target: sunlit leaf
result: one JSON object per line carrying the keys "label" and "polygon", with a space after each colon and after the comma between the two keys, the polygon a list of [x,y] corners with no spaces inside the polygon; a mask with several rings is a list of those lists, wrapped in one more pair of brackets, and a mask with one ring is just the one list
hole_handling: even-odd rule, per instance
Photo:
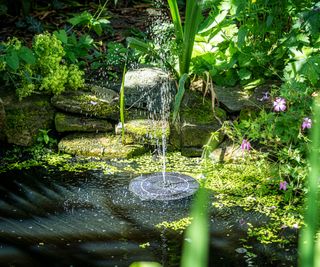
{"label": "sunlit leaf", "polygon": [[162,267],[162,265],[160,263],[156,262],[135,262],[131,264],[130,263],[129,267]]}

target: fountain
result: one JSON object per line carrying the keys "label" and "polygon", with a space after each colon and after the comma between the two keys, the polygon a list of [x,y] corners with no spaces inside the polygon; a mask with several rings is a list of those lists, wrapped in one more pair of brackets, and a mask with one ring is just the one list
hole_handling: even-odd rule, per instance
{"label": "fountain", "polygon": [[129,190],[139,197],[144,200],[160,200],[164,201],[180,199],[193,195],[197,190],[199,186],[198,182],[193,178],[183,174],[171,172],[166,172],[166,161],[167,139],[166,135],[170,114],[170,106],[172,98],[170,90],[170,81],[166,79],[160,87],[161,95],[161,104],[158,111],[154,106],[154,100],[148,98],[148,110],[150,115],[151,123],[158,119],[161,119],[161,128],[162,132],[161,139],[161,145],[159,145],[158,139],[156,143],[158,148],[155,150],[160,152],[162,160],[162,172],[150,174],[143,174],[130,181]]}

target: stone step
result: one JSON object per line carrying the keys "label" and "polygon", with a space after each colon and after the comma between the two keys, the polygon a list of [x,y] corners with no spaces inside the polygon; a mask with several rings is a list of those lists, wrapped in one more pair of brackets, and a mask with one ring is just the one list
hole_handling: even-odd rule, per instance
{"label": "stone step", "polygon": [[73,155],[84,156],[98,157],[108,159],[120,158],[123,159],[129,158],[140,155],[146,152],[146,150],[144,146],[136,144],[134,145],[123,145],[121,141],[121,136],[117,136],[109,133],[74,133],[76,134],[71,134],[61,139],[58,145],[59,151]]}

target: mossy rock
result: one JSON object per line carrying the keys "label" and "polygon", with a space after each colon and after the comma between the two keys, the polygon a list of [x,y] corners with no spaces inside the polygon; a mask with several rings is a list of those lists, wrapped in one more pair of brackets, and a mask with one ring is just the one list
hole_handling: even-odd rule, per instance
{"label": "mossy rock", "polygon": [[158,142],[162,143],[161,142],[163,135],[168,139],[169,138],[170,130],[169,123],[167,122],[153,120],[147,119],[138,119],[136,120],[132,120],[125,123],[125,129],[126,135],[129,135],[135,142],[143,144],[155,144]]}
{"label": "mossy rock", "polygon": [[6,116],[5,115],[5,111],[4,104],[1,98],[0,99],[0,141],[4,141],[6,140],[6,136],[4,131],[5,127],[5,120]]}
{"label": "mossy rock", "polygon": [[4,131],[8,143],[24,146],[29,146],[35,143],[38,134],[40,129],[50,129],[54,128],[54,108],[51,106],[49,97],[40,95],[32,95],[34,96],[27,97],[20,101],[14,96],[8,98],[4,101],[6,121]]}
{"label": "mossy rock", "polygon": [[147,110],[151,111],[155,113],[161,113],[162,105],[171,106],[173,102],[176,90],[174,80],[170,77],[169,73],[162,70],[158,68],[152,67],[146,67],[144,68],[136,69],[128,71],[125,76],[125,80],[124,84],[126,101],[125,102],[127,107],[133,107]]}
{"label": "mossy rock", "polygon": [[121,136],[116,136],[111,134],[95,133],[77,133],[75,134],[71,134],[61,139],[58,145],[59,150],[62,152],[74,155],[82,156],[95,157],[99,157],[107,159],[112,159],[119,158],[124,159],[129,158],[140,155],[146,152],[144,146],[140,145],[123,145],[121,141]]}
{"label": "mossy rock", "polygon": [[92,92],[88,92],[80,91],[70,92],[59,95],[54,96],[51,101],[54,106],[59,109],[66,112],[84,115],[85,116],[101,118],[108,119],[115,121],[119,120],[119,98],[118,94],[114,91],[110,89],[105,89],[105,97],[99,97],[96,93]]}
{"label": "mossy rock", "polygon": [[76,116],[59,112],[55,116],[55,127],[58,132],[109,132],[113,131],[113,125],[109,122],[106,120],[102,119],[98,119],[87,117]]}
{"label": "mossy rock", "polygon": [[[190,91],[185,94],[182,102],[180,112],[180,120],[171,126],[170,143],[174,146],[184,151],[184,155],[201,156],[203,146],[207,144],[212,133],[220,129],[221,125],[226,118],[226,112],[219,108],[215,107],[215,111],[213,114],[211,99],[205,98],[197,92]],[[215,144],[211,142],[211,147],[217,147],[224,137],[220,134]]]}

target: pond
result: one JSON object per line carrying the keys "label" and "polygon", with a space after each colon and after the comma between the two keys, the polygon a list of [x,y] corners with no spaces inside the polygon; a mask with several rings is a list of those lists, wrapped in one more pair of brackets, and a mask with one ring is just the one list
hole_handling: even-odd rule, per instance
{"label": "pond", "polygon": [[[127,266],[136,261],[156,261],[165,266],[179,266],[183,239],[182,230],[178,223],[174,231],[168,222],[177,221],[186,224],[192,197],[169,201],[143,200],[128,190],[130,181],[138,175],[132,172],[127,172],[125,168],[118,172],[108,174],[98,169],[81,172],[62,171],[57,168],[46,168],[37,166],[22,171],[14,170],[0,173],[0,266]],[[286,256],[279,252],[256,243],[254,249],[259,258],[250,257],[240,240],[246,237],[247,227],[240,220],[250,221],[254,224],[264,224],[267,220],[266,216],[257,213],[245,212],[239,208],[224,210],[210,208],[210,255],[209,266],[280,266],[294,262],[291,254]],[[210,198],[214,202],[214,193]]]}

